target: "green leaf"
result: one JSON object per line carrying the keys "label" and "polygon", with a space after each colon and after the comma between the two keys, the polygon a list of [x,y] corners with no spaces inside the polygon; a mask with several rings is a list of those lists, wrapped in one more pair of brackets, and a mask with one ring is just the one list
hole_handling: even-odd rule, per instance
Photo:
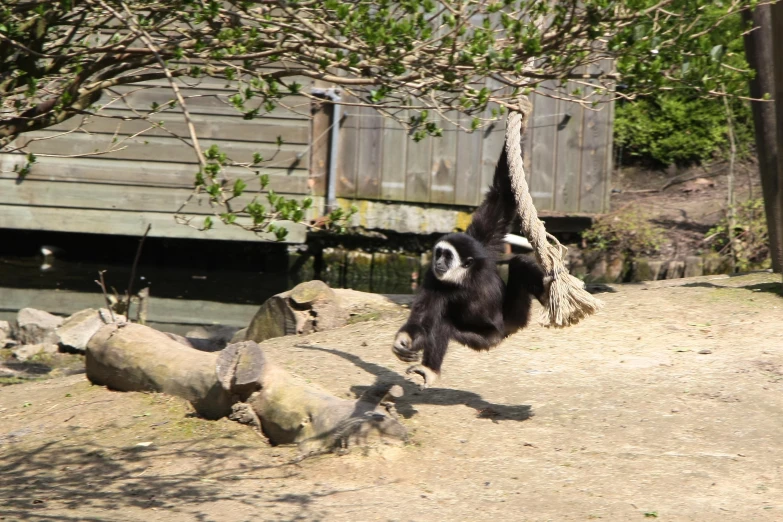
{"label": "green leaf", "polygon": [[716,62],[720,61],[723,55],[723,45],[719,44],[713,47],[710,51],[710,56],[712,60]]}
{"label": "green leaf", "polygon": [[234,184],[233,189],[233,196],[236,197],[240,196],[244,191],[247,187],[247,184],[241,179],[237,179]]}
{"label": "green leaf", "polygon": [[204,220],[203,228],[204,230],[208,230],[212,228],[213,226],[213,222],[211,217],[207,216]]}

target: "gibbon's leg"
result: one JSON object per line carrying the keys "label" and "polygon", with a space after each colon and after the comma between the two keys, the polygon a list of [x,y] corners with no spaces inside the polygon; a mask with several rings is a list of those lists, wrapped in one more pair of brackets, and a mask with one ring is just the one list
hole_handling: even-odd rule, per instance
{"label": "gibbon's leg", "polygon": [[477,351],[489,350],[501,342],[504,338],[504,332],[494,327],[489,326],[482,332],[474,331],[454,330],[453,337],[455,341]]}
{"label": "gibbon's leg", "polygon": [[426,343],[423,349],[423,356],[422,363],[412,366],[407,369],[406,373],[418,375],[424,379],[420,389],[428,388],[434,384],[439,377],[443,360],[447,351],[450,338],[450,329],[445,322],[434,326],[426,336]]}
{"label": "gibbon's leg", "polygon": [[545,286],[543,272],[536,262],[525,256],[520,255],[512,258],[509,263],[509,272],[503,304],[503,314],[505,326],[505,335],[508,336],[525,327],[529,319],[532,297],[536,297],[540,302],[543,296]]}

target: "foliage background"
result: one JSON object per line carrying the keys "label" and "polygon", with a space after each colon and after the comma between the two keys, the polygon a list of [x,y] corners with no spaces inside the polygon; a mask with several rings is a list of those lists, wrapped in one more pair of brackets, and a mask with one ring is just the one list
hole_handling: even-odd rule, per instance
{"label": "foliage background", "polygon": [[[686,83],[679,85],[670,83],[653,92],[630,101],[617,101],[614,134],[617,157],[621,164],[640,163],[649,167],[684,166],[703,163],[724,157],[728,148],[728,116],[722,97],[705,97],[703,90],[694,89]],[[729,105],[740,157],[747,157],[753,147],[754,135],[747,80],[751,72],[744,55],[743,32],[748,29],[740,15],[730,15],[721,26],[697,39],[704,52],[700,57],[684,51],[681,59],[681,73],[684,78],[692,74],[702,74],[702,84],[709,84],[711,75],[716,79],[721,74],[720,82],[712,86],[718,91],[730,94]],[[726,15],[727,7],[721,2],[715,2],[711,8],[713,16]],[[630,69],[655,66],[637,61],[625,61],[621,66]]]}

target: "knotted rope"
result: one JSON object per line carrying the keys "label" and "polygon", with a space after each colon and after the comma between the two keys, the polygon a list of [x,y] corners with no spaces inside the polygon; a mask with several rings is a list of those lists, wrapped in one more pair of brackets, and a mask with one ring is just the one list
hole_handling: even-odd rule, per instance
{"label": "knotted rope", "polygon": [[[563,260],[567,250],[556,238],[547,232],[543,223],[539,218],[533,203],[525,177],[521,144],[522,125],[527,121],[521,112],[512,111],[508,114],[505,145],[511,181],[521,222],[522,233],[531,242],[537,261],[545,273],[544,309],[540,322],[545,326],[564,327],[577,324],[580,320],[595,313],[601,308],[603,303],[585,290],[583,282],[569,273]],[[526,114],[530,114],[530,102],[525,100]]]}

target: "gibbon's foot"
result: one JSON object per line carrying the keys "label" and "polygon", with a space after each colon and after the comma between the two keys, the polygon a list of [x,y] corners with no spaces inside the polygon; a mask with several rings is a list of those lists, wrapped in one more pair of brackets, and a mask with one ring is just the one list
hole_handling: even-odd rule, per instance
{"label": "gibbon's foot", "polygon": [[430,387],[439,379],[439,375],[431,369],[421,364],[417,364],[412,366],[407,369],[406,374],[414,374],[419,376],[423,378],[423,383],[419,385],[422,390]]}
{"label": "gibbon's foot", "polygon": [[248,425],[258,430],[261,430],[261,425],[260,420],[255,412],[249,404],[241,402],[237,402],[232,407],[232,412],[229,416],[229,419],[236,421],[242,424]]}
{"label": "gibbon's foot", "polygon": [[418,350],[412,349],[413,342],[410,336],[407,332],[399,332],[395,338],[392,349],[397,358],[404,362],[414,362],[419,360],[421,356]]}

